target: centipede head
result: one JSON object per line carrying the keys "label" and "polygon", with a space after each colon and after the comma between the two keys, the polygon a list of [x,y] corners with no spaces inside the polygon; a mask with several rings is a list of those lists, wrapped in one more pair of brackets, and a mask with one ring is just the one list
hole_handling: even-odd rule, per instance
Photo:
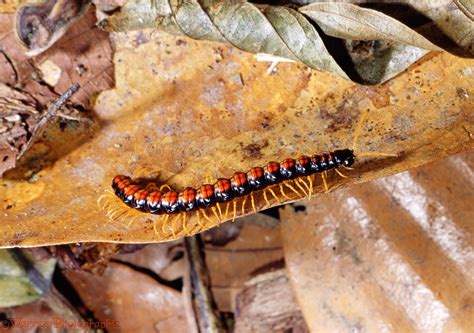
{"label": "centipede head", "polygon": [[354,151],[350,149],[345,149],[341,150],[335,150],[333,154],[334,158],[339,165],[342,165],[346,167],[350,167],[355,162],[355,158]]}

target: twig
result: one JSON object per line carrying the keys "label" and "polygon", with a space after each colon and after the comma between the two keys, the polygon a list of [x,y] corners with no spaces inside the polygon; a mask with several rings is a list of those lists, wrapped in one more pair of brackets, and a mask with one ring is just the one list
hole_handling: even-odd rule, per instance
{"label": "twig", "polygon": [[51,118],[55,116],[59,109],[71,98],[73,94],[77,92],[80,87],[80,85],[76,83],[68,89],[59,97],[51,107],[41,118],[38,122],[34,129],[30,138],[26,144],[22,148],[20,152],[17,157],[17,160],[21,158],[26,151],[31,147],[38,137],[40,137]]}
{"label": "twig", "polygon": [[197,310],[196,310],[198,325],[201,333],[217,333],[226,332],[225,326],[218,314],[212,294],[210,290],[210,285],[209,276],[207,270],[200,247],[200,238],[198,234],[197,236],[187,237],[184,240],[187,257],[189,262],[192,288],[193,294],[196,300]]}

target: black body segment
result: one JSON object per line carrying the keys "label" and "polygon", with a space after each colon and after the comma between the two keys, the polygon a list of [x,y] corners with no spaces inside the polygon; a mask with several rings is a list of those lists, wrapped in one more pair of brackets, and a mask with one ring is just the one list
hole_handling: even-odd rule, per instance
{"label": "black body segment", "polygon": [[353,151],[348,148],[327,153],[308,156],[301,156],[296,159],[288,158],[280,162],[269,162],[263,167],[253,167],[247,172],[235,172],[232,178],[219,178],[215,184],[204,184],[195,189],[189,187],[180,192],[172,191],[162,193],[155,183],[149,183],[144,187],[134,183],[130,177],[122,175],[115,176],[112,182],[114,193],[127,205],[141,211],[153,214],[175,214],[181,212],[187,212],[212,206],[220,202],[227,202],[233,199],[281,182],[299,177],[305,177],[312,174],[322,172],[340,167],[350,167],[355,161],[355,156]]}

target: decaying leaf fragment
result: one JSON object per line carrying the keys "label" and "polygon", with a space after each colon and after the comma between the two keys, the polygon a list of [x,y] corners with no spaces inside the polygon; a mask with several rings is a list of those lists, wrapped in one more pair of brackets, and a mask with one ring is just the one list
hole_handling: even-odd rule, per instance
{"label": "decaying leaf fragment", "polygon": [[24,5],[17,10],[16,23],[15,31],[18,37],[28,48],[27,56],[35,56],[41,53],[47,49],[61,37],[73,23],[77,21],[88,10],[91,0],[66,1],[62,0],[44,0],[43,3],[33,5],[29,4]]}
{"label": "decaying leaf fragment", "polygon": [[[129,1],[120,11],[101,21],[98,25],[107,31],[128,31],[153,27],[174,34],[185,35],[196,39],[226,42],[245,51],[255,53],[265,53],[302,62],[312,68],[332,72],[354,81],[373,84],[383,82],[403,71],[411,64],[425,54],[427,50],[441,50],[441,48],[405,24],[379,11],[347,3],[334,2],[326,3],[317,3],[295,9],[282,6],[255,5],[245,1]],[[373,62],[366,67],[374,67],[375,62],[376,70],[367,71],[357,60],[358,51],[350,47],[350,42],[357,40],[369,41],[382,43],[383,52],[375,53],[380,47],[366,43],[374,50]],[[337,40],[328,36],[342,38]]]}

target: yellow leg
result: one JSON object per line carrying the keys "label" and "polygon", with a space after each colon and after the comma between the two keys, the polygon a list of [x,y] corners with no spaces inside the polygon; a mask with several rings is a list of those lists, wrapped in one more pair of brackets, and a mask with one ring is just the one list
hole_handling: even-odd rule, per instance
{"label": "yellow leg", "polygon": [[336,173],[343,178],[347,178],[345,179],[350,178],[342,173],[342,172],[337,169],[335,169]]}
{"label": "yellow leg", "polygon": [[272,195],[279,204],[281,202],[280,199],[271,188],[268,188],[268,190]]}
{"label": "yellow leg", "polygon": [[154,231],[156,236],[159,236],[159,233],[157,229],[157,222],[159,218],[157,218],[154,220],[153,227]]}
{"label": "yellow leg", "polygon": [[102,194],[97,200],[97,205],[103,210],[105,210],[106,205],[107,207],[108,202],[106,199],[105,205],[101,205],[101,201],[109,197],[108,195],[104,194]]}
{"label": "yellow leg", "polygon": [[221,222],[221,221],[218,214],[217,213],[216,207],[214,205],[211,209],[214,214],[216,218],[218,223]]}
{"label": "yellow leg", "polygon": [[252,207],[255,214],[256,212],[257,214],[257,208],[256,210],[255,202],[253,194],[253,192],[250,193]]}
{"label": "yellow leg", "polygon": [[299,196],[301,196],[301,195],[294,187],[289,184],[285,182],[284,184],[286,184],[284,185],[290,189]]}
{"label": "yellow leg", "polygon": [[219,203],[217,201],[216,205],[219,213],[219,217],[220,221],[222,221],[222,217],[223,217],[221,208]]}
{"label": "yellow leg", "polygon": [[227,202],[225,211],[224,220],[226,220],[228,215],[229,210],[230,202]]}
{"label": "yellow leg", "polygon": [[310,196],[310,187],[303,179],[299,178],[299,182],[303,184],[308,192],[308,196]]}
{"label": "yellow leg", "polygon": [[279,184],[280,192],[284,198],[288,199],[288,200],[290,199],[286,194],[283,189],[283,184],[281,183]]}
{"label": "yellow leg", "polygon": [[197,214],[197,218],[199,226],[202,228],[203,226],[200,214],[200,212],[198,209]]}
{"label": "yellow leg", "polygon": [[247,198],[244,198],[243,202],[242,203],[242,215],[246,214],[245,213],[245,206]]}
{"label": "yellow leg", "polygon": [[237,203],[234,199],[233,206],[233,213],[232,222],[234,222],[236,217],[237,207]]}
{"label": "yellow leg", "polygon": [[162,227],[162,231],[165,235],[167,233],[166,230],[167,222],[169,218],[169,216],[167,213],[165,216],[164,214]]}
{"label": "yellow leg", "polygon": [[322,178],[326,193],[329,192],[329,188],[326,180],[326,171],[322,172],[324,173],[321,173]]}
{"label": "yellow leg", "polygon": [[201,212],[207,221],[208,220],[211,224],[215,224],[214,223],[209,217],[203,209],[200,209]]}
{"label": "yellow leg", "polygon": [[173,237],[176,237],[175,230],[176,225],[179,220],[181,216],[181,213],[178,213],[174,219],[172,220],[170,228],[172,233]]}
{"label": "yellow leg", "polygon": [[362,114],[361,118],[358,123],[355,130],[353,142],[352,149],[353,150],[355,149],[356,143],[360,134],[360,131],[368,115],[368,111],[367,110]]}
{"label": "yellow leg", "polygon": [[308,196],[308,195],[301,185],[299,180],[297,177],[294,182],[299,189],[304,193],[304,196]]}
{"label": "yellow leg", "polygon": [[309,183],[309,195],[308,200],[312,199],[311,198],[311,196],[313,192],[313,181],[312,176],[308,176],[307,179]]}
{"label": "yellow leg", "polygon": [[267,197],[266,190],[268,189],[264,189],[263,192],[263,196],[266,203],[267,207],[270,207],[270,203]]}
{"label": "yellow leg", "polygon": [[354,170],[354,168],[350,167],[349,167],[342,165],[342,167],[348,170]]}
{"label": "yellow leg", "polygon": [[137,216],[134,216],[127,225],[127,228],[129,228],[137,218]]}

